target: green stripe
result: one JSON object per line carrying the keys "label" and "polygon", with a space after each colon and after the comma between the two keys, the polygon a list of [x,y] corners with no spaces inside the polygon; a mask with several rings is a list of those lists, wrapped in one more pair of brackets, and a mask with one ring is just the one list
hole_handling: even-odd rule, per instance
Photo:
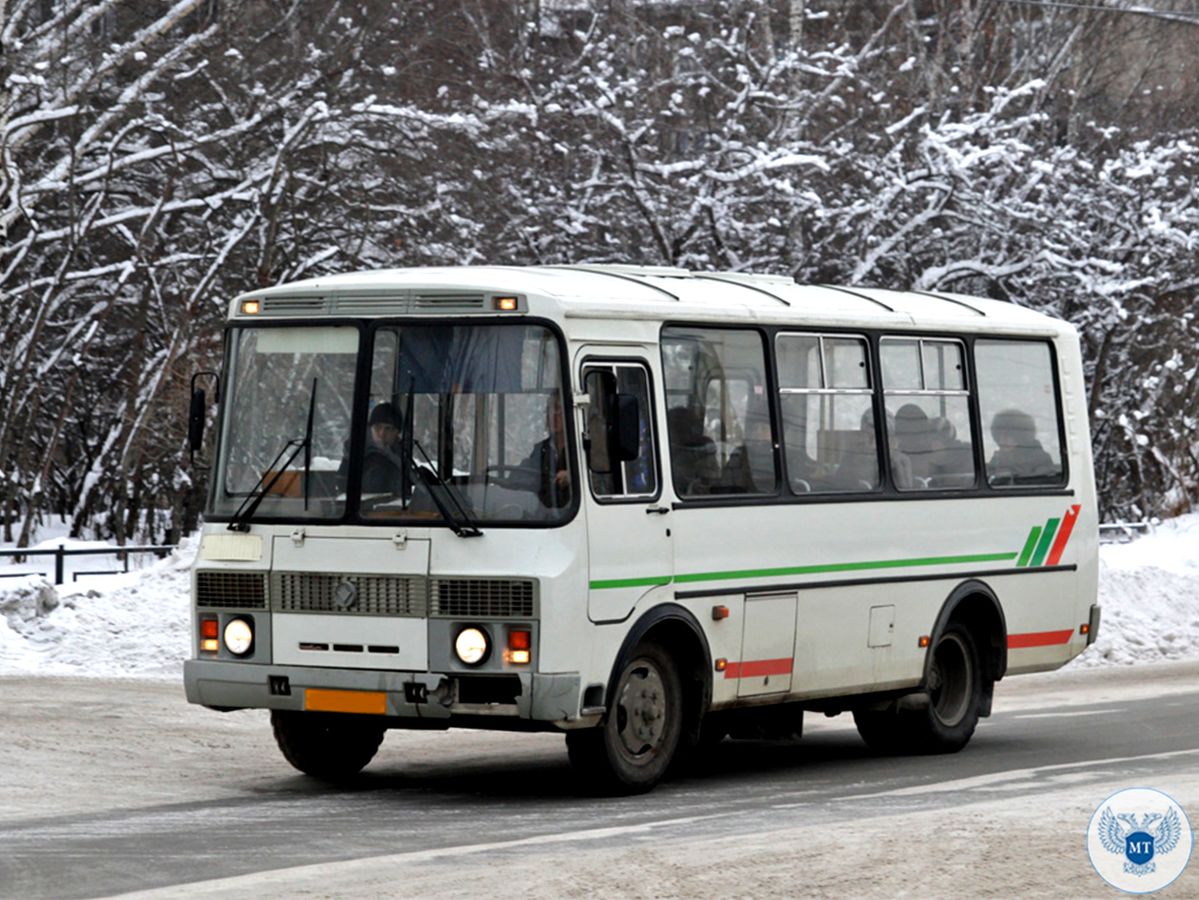
{"label": "green stripe", "polygon": [[[674,583],[682,584],[709,581],[731,580],[860,571],[876,569],[887,569],[1015,560],[1017,554],[1013,552],[936,557],[825,564],[801,566],[694,573],[678,575],[673,579]],[[594,590],[610,588],[664,585],[673,582],[669,576],[593,581],[589,585]]]}
{"label": "green stripe", "polygon": [[1047,522],[1030,564],[1033,567],[1041,566],[1049,551],[1053,539],[1060,522],[1060,518],[1051,518]]}
{"label": "green stripe", "polygon": [[673,579],[669,576],[658,576],[654,577],[647,577],[623,579],[599,580],[590,582],[590,589],[595,590],[618,588],[664,585],[670,584]]}
{"label": "green stripe", "polygon": [[1027,565],[1041,533],[1041,526],[1033,526],[1030,530],[1027,540],[1017,562],[1017,567],[1023,567]]}

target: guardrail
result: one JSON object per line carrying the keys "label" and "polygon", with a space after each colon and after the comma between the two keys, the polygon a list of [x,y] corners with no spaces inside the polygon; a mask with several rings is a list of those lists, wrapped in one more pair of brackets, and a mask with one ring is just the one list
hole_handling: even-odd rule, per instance
{"label": "guardrail", "polygon": [[[109,548],[69,549],[61,546],[51,549],[12,549],[0,550],[0,557],[20,558],[38,556],[53,556],[55,569],[54,584],[64,584],[65,560],[68,556],[109,556],[116,555],[122,559],[123,570],[105,570],[73,573],[76,581],[79,575],[115,574],[119,571],[129,572],[129,554],[152,553],[162,559],[177,547],[175,545],[116,546]],[[21,577],[32,573],[2,573],[0,577]]]}
{"label": "guardrail", "polygon": [[1101,543],[1129,543],[1137,537],[1151,533],[1153,529],[1152,523],[1148,521],[1132,522],[1105,523],[1099,525],[1099,537]]}

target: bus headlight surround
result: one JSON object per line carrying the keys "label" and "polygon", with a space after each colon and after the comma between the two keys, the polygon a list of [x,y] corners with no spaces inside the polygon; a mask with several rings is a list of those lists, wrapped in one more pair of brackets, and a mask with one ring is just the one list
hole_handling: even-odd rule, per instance
{"label": "bus headlight surround", "polygon": [[485,662],[490,655],[491,647],[491,642],[486,631],[478,626],[466,626],[459,631],[454,642],[454,648],[456,656],[466,666],[478,666]]}
{"label": "bus headlight surround", "polygon": [[241,618],[236,618],[229,621],[225,626],[223,634],[224,645],[233,655],[242,656],[248,653],[253,645],[253,629],[249,622]]}

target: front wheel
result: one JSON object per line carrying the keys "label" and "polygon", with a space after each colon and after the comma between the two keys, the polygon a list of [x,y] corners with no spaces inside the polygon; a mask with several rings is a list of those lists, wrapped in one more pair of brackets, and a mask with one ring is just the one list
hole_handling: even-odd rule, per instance
{"label": "front wheel", "polygon": [[683,719],[683,697],[678,671],[670,655],[657,644],[647,643],[638,646],[619,674],[611,703],[604,722],[597,728],[568,732],[566,740],[570,762],[579,774],[605,793],[633,794],[649,791],[664,777],[679,746]]}
{"label": "front wheel", "polygon": [[373,721],[354,715],[271,710],[271,721],[275,739],[284,757],[298,770],[318,779],[335,782],[350,778],[366,766],[376,753],[382,741],[385,729]]}
{"label": "front wheel", "polygon": [[977,725],[983,700],[983,685],[977,647],[971,632],[959,623],[951,623],[943,632],[934,648],[927,686],[927,701],[908,705],[903,699],[882,710],[855,710],[854,717],[860,735],[871,748],[880,753],[952,753],[962,749],[969,741]]}

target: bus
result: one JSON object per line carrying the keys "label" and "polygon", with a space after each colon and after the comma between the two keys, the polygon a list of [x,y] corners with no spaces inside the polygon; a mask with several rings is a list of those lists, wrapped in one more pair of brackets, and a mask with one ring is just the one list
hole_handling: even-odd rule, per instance
{"label": "bus", "polygon": [[851,714],[862,738],[878,754],[952,753],[967,744],[1004,676],[1061,668],[1097,638],[1097,514],[1079,338],[1071,325],[1012,304],[950,293],[801,285],[786,277],[614,265],[402,269],[344,274],[254,290],[230,301],[214,442],[202,437],[210,399],[192,383],[191,448],[211,457],[210,491],[193,579],[194,654],[184,665],[188,701],[218,710],[267,708],[281,754],[300,771],[332,782],[354,776],[372,759],[388,729],[482,728],[563,733],[570,762],[588,788],[619,793],[644,792],[724,737],[797,737],[806,711]]}

